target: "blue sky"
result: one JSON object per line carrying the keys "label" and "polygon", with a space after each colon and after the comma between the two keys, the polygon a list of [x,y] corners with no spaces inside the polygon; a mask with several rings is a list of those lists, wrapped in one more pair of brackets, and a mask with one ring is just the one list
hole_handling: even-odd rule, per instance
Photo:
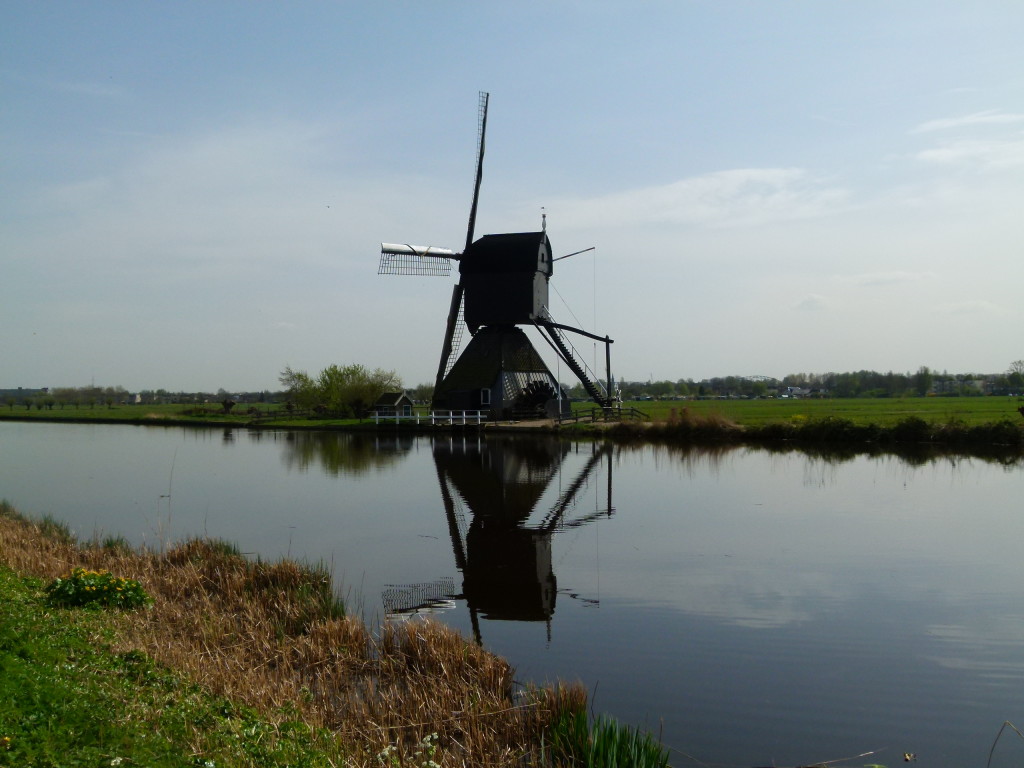
{"label": "blue sky", "polygon": [[477,233],[539,230],[542,207],[556,254],[597,247],[555,266],[551,310],[557,320],[613,337],[613,373],[628,380],[859,370],[999,372],[1024,355],[1024,4],[1017,2],[781,2],[556,2],[405,2],[6,2],[0,8],[0,387],[116,385],[134,389],[274,389],[284,366],[315,372],[335,362],[396,369],[408,386],[433,380],[453,279],[377,276],[380,241],[462,247],[471,196],[479,89],[492,94]]}

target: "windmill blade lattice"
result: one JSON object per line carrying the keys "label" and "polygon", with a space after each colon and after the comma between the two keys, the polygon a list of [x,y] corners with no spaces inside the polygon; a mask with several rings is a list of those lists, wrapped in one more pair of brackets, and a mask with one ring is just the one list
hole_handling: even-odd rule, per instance
{"label": "windmill blade lattice", "polygon": [[458,256],[449,249],[427,246],[417,246],[405,244],[381,243],[381,256],[378,273],[389,275],[449,276],[451,272],[451,262]]}

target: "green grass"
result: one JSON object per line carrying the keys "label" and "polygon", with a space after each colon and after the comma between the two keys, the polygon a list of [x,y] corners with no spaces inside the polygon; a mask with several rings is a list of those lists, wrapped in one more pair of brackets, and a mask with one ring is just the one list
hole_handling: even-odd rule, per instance
{"label": "green grass", "polygon": [[247,709],[210,694],[153,663],[146,655],[137,651],[118,653],[111,649],[121,621],[131,620],[130,614],[86,608],[53,608],[47,603],[42,582],[21,577],[0,565],[0,698],[0,766],[28,766],[74,768],[78,766],[209,766],[216,768],[239,766],[325,766],[341,763],[335,737],[285,717],[280,725],[269,724]]}
{"label": "green grass", "polygon": [[695,416],[715,415],[743,426],[761,426],[772,423],[785,423],[832,418],[846,419],[858,425],[892,426],[910,417],[917,417],[934,424],[961,423],[967,427],[998,422],[1006,419],[1024,424],[1017,408],[1024,405],[1024,398],[987,396],[982,397],[927,397],[893,398],[722,400],[650,401],[624,403],[650,415],[654,421],[667,420],[673,408],[679,414],[685,407]]}
{"label": "green grass", "polygon": [[[672,410],[680,412],[685,408],[695,415],[715,415],[744,426],[760,426],[770,423],[841,417],[859,425],[891,426],[911,416],[921,418],[930,423],[960,423],[969,426],[998,422],[1005,419],[1024,422],[1017,410],[1024,402],[1024,398],[982,396],[978,397],[917,397],[895,398],[802,399],[646,401],[624,403],[648,414],[656,421],[667,420]],[[171,423],[244,425],[252,418],[244,412],[248,405],[238,405],[233,414],[223,414],[218,404],[197,405],[157,405],[71,406],[26,410],[24,406],[0,407],[0,419],[61,420],[143,423]],[[373,420],[288,418],[282,411],[281,418],[267,423],[276,427],[294,427],[373,426]],[[261,410],[282,407],[259,404]],[[576,404],[581,409],[589,406]]]}
{"label": "green grass", "polygon": [[[219,425],[230,426],[243,426],[252,421],[252,416],[246,413],[249,404],[237,405],[230,414],[224,414],[220,405],[215,403],[206,404],[138,405],[88,406],[66,405],[63,409],[58,405],[40,410],[34,407],[30,411],[22,405],[16,405],[13,409],[0,405],[0,420],[14,420],[148,424],[181,424],[203,426]],[[372,419],[290,418],[282,405],[259,404],[255,406],[262,412],[273,411],[276,416],[273,420],[259,421],[263,426],[317,428],[343,426],[373,425]]]}
{"label": "green grass", "polygon": [[[241,424],[248,422],[251,418],[245,411],[249,406],[236,406],[232,413],[224,414],[220,405],[215,403],[193,405],[189,404],[154,405],[99,405],[93,406],[68,404],[62,408],[58,405],[40,410],[36,408],[27,409],[22,405],[16,405],[12,408],[0,406],[0,418],[21,420],[64,421],[141,422],[187,421],[199,424],[214,422]],[[264,410],[272,407],[260,404],[259,409]]]}
{"label": "green grass", "polygon": [[667,768],[669,764],[669,751],[650,734],[621,724],[612,718],[599,716],[590,723],[585,712],[566,713],[555,725],[549,735],[549,747],[547,754],[550,764],[556,766],[578,766],[582,768]]}

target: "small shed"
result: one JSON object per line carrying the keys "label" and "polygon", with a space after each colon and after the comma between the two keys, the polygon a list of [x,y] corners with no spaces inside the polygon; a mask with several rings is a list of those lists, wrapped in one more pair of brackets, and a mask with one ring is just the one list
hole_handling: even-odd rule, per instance
{"label": "small shed", "polygon": [[404,390],[403,392],[386,392],[381,395],[375,403],[373,408],[376,415],[393,417],[398,416],[413,416],[413,401]]}

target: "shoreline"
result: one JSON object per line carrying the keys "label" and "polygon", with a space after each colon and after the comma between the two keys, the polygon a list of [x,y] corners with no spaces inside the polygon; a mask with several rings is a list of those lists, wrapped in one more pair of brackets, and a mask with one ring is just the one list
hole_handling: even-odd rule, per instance
{"label": "shoreline", "polygon": [[390,434],[424,435],[468,432],[503,436],[532,434],[611,441],[617,444],[647,444],[681,447],[751,446],[774,450],[850,455],[887,453],[915,457],[934,452],[1011,460],[1024,457],[1024,419],[1018,424],[1008,418],[971,425],[954,418],[935,422],[911,415],[885,426],[872,422],[860,423],[850,418],[829,415],[813,418],[780,420],[745,426],[716,414],[692,414],[685,408],[663,420],[578,423],[558,423],[552,419],[530,421],[440,425],[325,419],[301,423],[289,419],[251,421],[219,414],[183,417],[179,414],[154,413],[142,416],[123,416],[1,413],[0,421],[18,422],[152,426],[259,431],[332,431],[362,434]]}

